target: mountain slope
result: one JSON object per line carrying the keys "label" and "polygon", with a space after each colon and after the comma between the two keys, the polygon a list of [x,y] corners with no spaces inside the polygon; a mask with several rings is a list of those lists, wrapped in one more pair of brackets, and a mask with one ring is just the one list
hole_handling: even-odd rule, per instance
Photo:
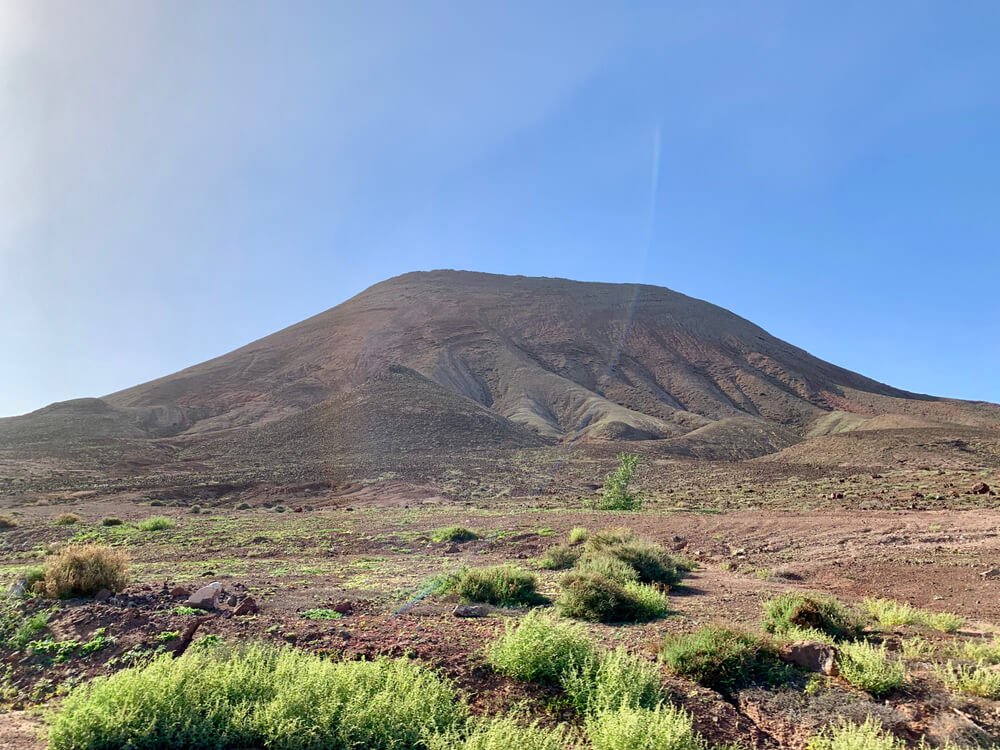
{"label": "mountain slope", "polygon": [[[878,429],[879,417],[889,426],[901,426],[903,417],[916,423],[994,427],[1000,424],[1000,406],[910,394],[820,360],[722,308],[660,287],[504,276],[452,271],[410,273],[381,283],[330,310],[215,359],[90,403],[88,423],[76,422],[75,432],[99,429],[100,436],[240,440],[280,434],[284,444],[327,444],[335,450],[353,450],[350,429],[364,430],[363,442],[399,450],[419,447],[424,429],[425,448],[540,445],[561,442],[651,439],[670,451],[691,456],[744,458],[780,450],[803,439],[854,429]],[[38,433],[41,419],[51,435],[54,406],[28,416],[0,421],[0,441]],[[422,420],[398,419],[412,409],[422,409]]]}

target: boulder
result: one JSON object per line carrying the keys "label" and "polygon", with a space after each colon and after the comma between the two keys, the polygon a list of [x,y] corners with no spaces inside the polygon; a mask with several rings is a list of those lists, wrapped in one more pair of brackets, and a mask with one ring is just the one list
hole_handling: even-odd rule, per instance
{"label": "boulder", "polygon": [[333,604],[331,607],[332,610],[342,615],[349,615],[353,614],[354,609],[352,601],[347,600],[343,600]]}
{"label": "boulder", "polygon": [[185,602],[188,606],[209,611],[215,610],[218,604],[218,600],[222,590],[222,584],[218,582],[213,582],[192,593]]}
{"label": "boulder", "polygon": [[184,587],[178,586],[173,588],[169,591],[169,595],[173,598],[185,598],[190,596],[190,590]]}
{"label": "boulder", "polygon": [[258,605],[252,597],[247,597],[234,609],[233,614],[235,616],[244,616],[257,614],[259,611]]}
{"label": "boulder", "polygon": [[1000,568],[996,568],[994,567],[981,572],[980,575],[985,580],[1000,580]]}
{"label": "boulder", "polygon": [[990,486],[983,482],[979,482],[974,485],[971,489],[971,493],[974,494],[984,495],[990,493]]}
{"label": "boulder", "polygon": [[805,670],[831,676],[837,675],[836,660],[836,649],[831,645],[817,641],[796,641],[782,647],[779,651],[778,657],[786,663],[795,665]]}
{"label": "boulder", "polygon": [[94,599],[98,602],[102,602],[106,601],[112,597],[113,595],[111,591],[105,588],[101,588],[96,594]]}

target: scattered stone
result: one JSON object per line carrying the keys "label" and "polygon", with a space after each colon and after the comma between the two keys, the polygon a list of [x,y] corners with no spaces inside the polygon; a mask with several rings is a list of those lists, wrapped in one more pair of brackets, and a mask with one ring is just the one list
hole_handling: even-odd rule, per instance
{"label": "scattered stone", "polygon": [[994,567],[981,572],[980,575],[985,580],[996,580],[1000,579],[1000,568],[996,568]]}
{"label": "scattered stone", "polygon": [[836,650],[833,646],[817,641],[796,641],[781,648],[778,655],[783,662],[798,666],[808,671],[815,672],[830,676],[837,675],[836,658]]}
{"label": "scattered stone", "polygon": [[843,492],[830,492],[827,499],[836,500],[844,499],[845,496]]}
{"label": "scattered stone", "polygon": [[915,491],[911,493],[911,499],[918,500],[923,499],[925,498],[924,494],[918,491]]}
{"label": "scattered stone", "polygon": [[106,588],[102,588],[96,593],[95,597],[95,601],[100,602],[106,601],[112,597],[112,592]]}
{"label": "scattered stone", "polygon": [[345,600],[334,603],[331,607],[332,610],[343,615],[352,615],[354,610],[353,602],[346,600]]}
{"label": "scattered stone", "polygon": [[186,604],[192,607],[209,611],[216,610],[218,601],[222,588],[222,584],[218,582],[213,582],[199,589],[187,599]]}
{"label": "scattered stone", "polygon": [[234,594],[229,596],[227,603],[229,606],[234,607],[238,604],[238,597]]}
{"label": "scattered stone", "polygon": [[990,486],[983,482],[979,482],[974,485],[971,489],[972,494],[984,495],[990,493]]}
{"label": "scattered stone", "polygon": [[466,605],[459,605],[453,611],[453,616],[461,618],[480,618],[489,616],[492,609],[489,605],[479,604],[470,604]]}
{"label": "scattered stone", "polygon": [[235,616],[241,616],[254,615],[259,612],[259,608],[253,597],[247,597],[234,609],[233,614]]}

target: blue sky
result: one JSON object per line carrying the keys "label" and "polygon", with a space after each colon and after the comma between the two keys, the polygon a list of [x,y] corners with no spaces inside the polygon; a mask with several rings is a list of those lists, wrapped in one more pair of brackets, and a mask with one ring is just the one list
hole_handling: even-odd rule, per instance
{"label": "blue sky", "polygon": [[0,381],[0,415],[25,412],[56,400],[108,393],[215,356],[336,304],[376,281],[410,270],[448,268],[663,285],[720,304],[826,359],[911,391],[1000,402],[1000,7],[994,2],[847,2],[455,3],[60,2],[11,0],[0,5]]}

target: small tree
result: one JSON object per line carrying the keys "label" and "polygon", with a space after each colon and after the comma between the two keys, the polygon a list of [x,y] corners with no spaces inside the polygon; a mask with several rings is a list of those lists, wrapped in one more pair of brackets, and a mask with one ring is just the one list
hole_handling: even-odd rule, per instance
{"label": "small tree", "polygon": [[642,499],[636,494],[630,491],[629,486],[635,474],[638,465],[639,455],[627,453],[620,453],[617,457],[619,464],[617,468],[606,476],[597,508],[604,510],[640,510],[642,505]]}

